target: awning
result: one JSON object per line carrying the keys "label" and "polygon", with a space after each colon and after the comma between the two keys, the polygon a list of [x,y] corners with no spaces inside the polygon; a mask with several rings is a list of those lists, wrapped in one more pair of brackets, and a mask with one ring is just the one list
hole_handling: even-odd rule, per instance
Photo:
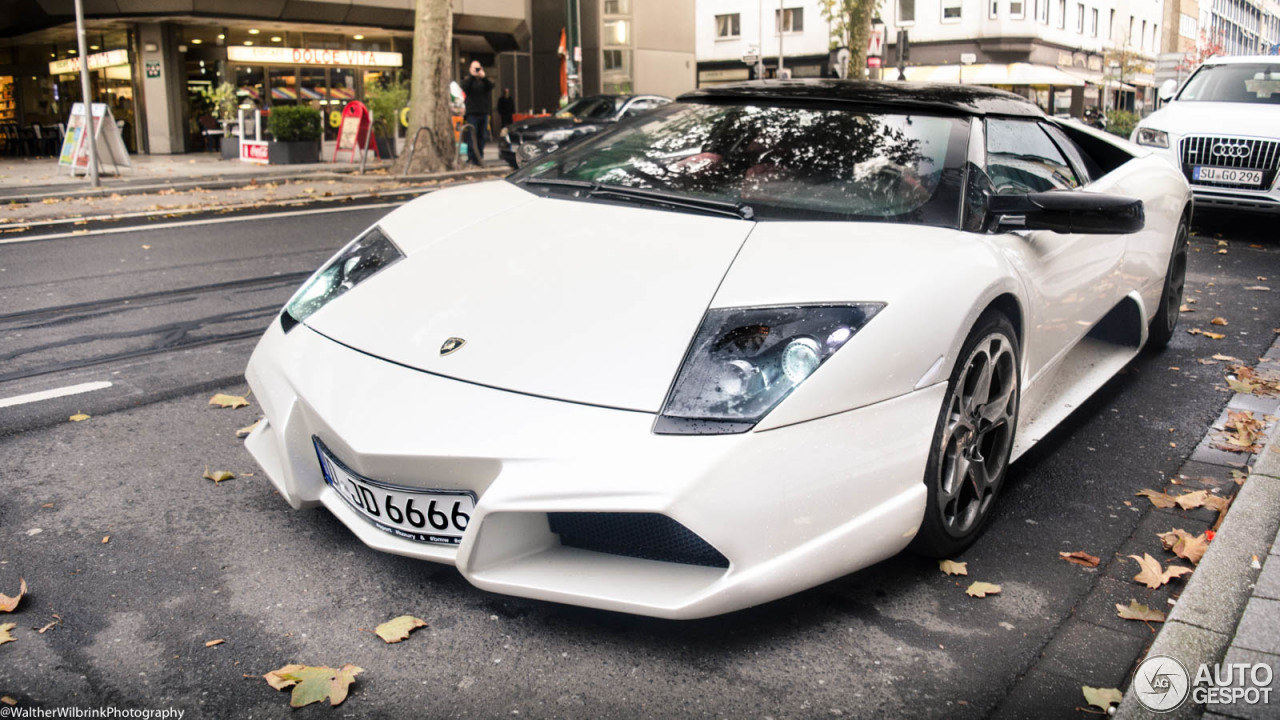
{"label": "awning", "polygon": [[[1086,84],[1084,80],[1051,66],[1026,63],[1002,64],[942,65],[906,67],[906,80],[915,82],[957,83],[994,86],[1036,86],[1081,87]],[[885,80],[897,80],[899,74],[896,68],[886,68],[884,74]]]}

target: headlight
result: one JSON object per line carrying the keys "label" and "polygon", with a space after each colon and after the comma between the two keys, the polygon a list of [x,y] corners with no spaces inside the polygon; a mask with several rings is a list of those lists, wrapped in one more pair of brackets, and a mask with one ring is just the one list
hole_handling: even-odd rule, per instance
{"label": "headlight", "polygon": [[500,130],[499,137],[505,140],[509,135],[509,127],[504,127]]}
{"label": "headlight", "polygon": [[575,137],[578,133],[578,129],[562,129],[560,130],[553,130],[546,133],[539,139],[542,142],[558,145]]}
{"label": "headlight", "polygon": [[1168,136],[1167,132],[1151,128],[1139,127],[1136,132],[1136,142],[1141,145],[1151,146],[1165,148],[1169,148]]}
{"label": "headlight", "polygon": [[280,319],[286,333],[325,305],[384,268],[403,258],[403,253],[376,227],[350,243],[302,285],[285,306]]}
{"label": "headlight", "polygon": [[853,305],[710,309],[692,343],[653,430],[660,434],[721,434],[745,432],[751,428],[852,337],[884,306],[880,303],[861,303]]}

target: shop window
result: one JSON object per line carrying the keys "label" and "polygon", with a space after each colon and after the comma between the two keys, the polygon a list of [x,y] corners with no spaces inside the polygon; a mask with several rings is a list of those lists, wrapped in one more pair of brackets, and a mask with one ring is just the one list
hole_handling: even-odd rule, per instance
{"label": "shop window", "polygon": [[240,107],[250,109],[260,109],[267,106],[264,80],[265,76],[265,69],[261,66],[250,66],[240,65],[235,68],[235,84],[237,88],[237,96],[240,102]]}
{"label": "shop window", "polygon": [[717,38],[722,39],[733,38],[737,38],[741,35],[740,22],[740,13],[715,15]]}
{"label": "shop window", "polygon": [[775,25],[778,32],[785,33],[797,33],[803,31],[803,8],[789,8],[785,9],[775,10]]}
{"label": "shop window", "polygon": [[268,102],[270,106],[297,105],[299,97],[297,69],[293,67],[276,67],[269,70],[269,87],[270,97]]}

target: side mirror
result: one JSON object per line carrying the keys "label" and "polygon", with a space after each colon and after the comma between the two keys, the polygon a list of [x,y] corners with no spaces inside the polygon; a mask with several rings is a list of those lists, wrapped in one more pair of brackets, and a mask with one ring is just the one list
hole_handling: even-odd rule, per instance
{"label": "side mirror", "polygon": [[1177,82],[1171,78],[1163,82],[1158,91],[1158,97],[1163,102],[1169,102],[1174,96],[1177,89]]}
{"label": "side mirror", "polygon": [[988,197],[988,228],[996,231],[1019,230],[1047,230],[1059,233],[1107,234],[1125,234],[1141,231],[1146,223],[1143,202],[1136,198],[1079,191],[1051,191],[1038,193],[1002,195],[993,195]]}
{"label": "side mirror", "polygon": [[544,144],[535,142],[519,144],[515,149],[516,162],[518,168],[523,167],[546,154],[555,148],[548,149]]}

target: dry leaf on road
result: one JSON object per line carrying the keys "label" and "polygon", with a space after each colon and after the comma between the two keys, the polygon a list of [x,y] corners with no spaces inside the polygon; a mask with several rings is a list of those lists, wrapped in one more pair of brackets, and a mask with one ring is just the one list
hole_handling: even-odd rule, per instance
{"label": "dry leaf on road", "polygon": [[1149,608],[1147,605],[1138,603],[1136,600],[1131,600],[1129,605],[1116,604],[1118,615],[1121,619],[1149,622],[1164,622],[1166,619],[1166,614],[1159,610]]}
{"label": "dry leaf on road", "polygon": [[1172,579],[1192,572],[1192,568],[1181,566],[1172,565],[1163,570],[1160,562],[1147,553],[1141,557],[1134,555],[1129,556],[1137,561],[1143,570],[1133,578],[1151,589],[1156,589],[1167,583]]}
{"label": "dry leaf on road", "polygon": [[223,481],[234,479],[236,476],[232,473],[228,471],[215,471],[211,472],[206,464],[203,477],[211,480],[215,482],[215,485],[219,484]]}
{"label": "dry leaf on road", "polygon": [[331,706],[337,706],[346,699],[349,687],[355,680],[355,676],[364,670],[349,663],[337,670],[327,667],[306,666],[291,664],[262,676],[274,689],[281,690],[292,687],[291,706],[296,708],[329,699]]}
{"label": "dry leaf on road", "polygon": [[1226,326],[1230,323],[1224,318],[1222,317],[1215,317],[1209,322],[1213,325],[1220,326]]}
{"label": "dry leaf on road", "polygon": [[16,627],[16,623],[4,623],[0,625],[0,645],[15,641],[16,639],[9,632]]}
{"label": "dry leaf on road", "polygon": [[90,419],[90,415],[82,413],[78,413],[68,417],[71,422],[80,422],[85,420]]}
{"label": "dry leaf on road", "polygon": [[939,569],[947,575],[967,575],[967,562],[958,562],[951,560],[945,559],[939,561]]}
{"label": "dry leaf on road", "polygon": [[426,622],[416,617],[404,615],[378,625],[375,629],[375,633],[388,644],[398,643],[406,639],[415,628],[428,626]]}
{"label": "dry leaf on road", "polygon": [[1164,493],[1149,489],[1143,489],[1134,495],[1147,497],[1157,508],[1171,508],[1175,506],[1176,502],[1174,498]]}
{"label": "dry leaf on road", "polygon": [[17,596],[11,597],[0,593],[0,612],[8,613],[16,609],[21,599],[29,590],[24,578],[20,578],[20,587]]}
{"label": "dry leaf on road", "polygon": [[1181,495],[1174,499],[1176,504],[1184,510],[1191,510],[1203,506],[1208,495],[1208,490],[1200,490]]}
{"label": "dry leaf on road", "polygon": [[261,418],[260,419],[251,424],[236,431],[236,437],[241,438],[246,437],[259,427],[263,421]]}
{"label": "dry leaf on road", "polygon": [[1119,704],[1123,698],[1123,694],[1118,689],[1110,688],[1095,688],[1087,686],[1082,686],[1082,692],[1087,703],[1092,706],[1099,708],[1105,712],[1110,710],[1111,705]]}
{"label": "dry leaf on road", "polygon": [[966,594],[971,597],[984,598],[988,595],[1000,594],[1002,587],[991,583],[976,581],[969,586],[966,590]]}
{"label": "dry leaf on road", "polygon": [[1208,547],[1208,540],[1206,535],[1194,536],[1184,530],[1176,528],[1168,532],[1157,534],[1160,539],[1165,550],[1172,552],[1180,558],[1188,560],[1194,564],[1198,564]]}
{"label": "dry leaf on road", "polygon": [[208,403],[210,405],[215,405],[224,408],[229,408],[233,409],[251,405],[244,396],[235,396],[222,393],[218,393],[211,397]]}
{"label": "dry leaf on road", "polygon": [[208,641],[204,644],[206,648],[216,646],[225,643],[225,639],[216,639]]}
{"label": "dry leaf on road", "polygon": [[1100,557],[1093,556],[1081,551],[1074,552],[1059,552],[1060,557],[1068,562],[1086,567],[1095,568],[1100,564]]}

